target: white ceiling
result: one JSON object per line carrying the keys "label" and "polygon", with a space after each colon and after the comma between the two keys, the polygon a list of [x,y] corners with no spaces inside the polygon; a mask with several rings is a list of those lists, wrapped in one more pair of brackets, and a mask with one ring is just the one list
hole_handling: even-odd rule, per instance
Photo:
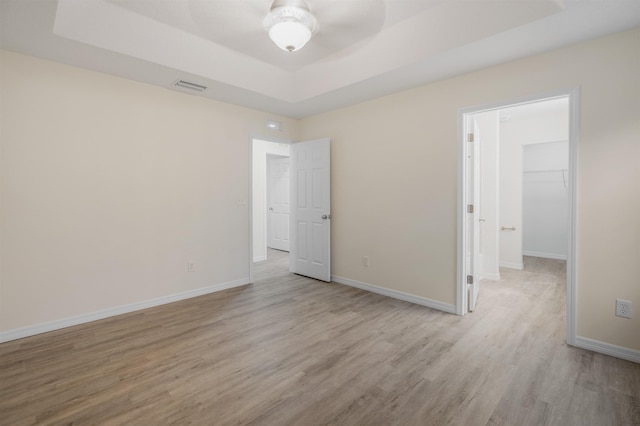
{"label": "white ceiling", "polygon": [[319,30],[305,48],[298,52],[283,52],[271,42],[262,26],[262,20],[270,8],[271,0],[0,0],[0,47],[7,49],[169,88],[179,79],[207,86],[203,96],[297,118],[349,105],[444,78],[577,42],[640,26],[640,0],[306,0],[319,22]]}

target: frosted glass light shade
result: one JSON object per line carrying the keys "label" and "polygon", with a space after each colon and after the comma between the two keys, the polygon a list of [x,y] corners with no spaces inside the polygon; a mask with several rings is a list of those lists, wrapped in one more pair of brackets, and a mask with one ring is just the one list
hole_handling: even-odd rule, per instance
{"label": "frosted glass light shade", "polygon": [[291,52],[296,51],[303,47],[311,38],[317,28],[317,21],[309,9],[304,0],[274,0],[269,13],[265,18],[263,24],[273,42],[281,49]]}
{"label": "frosted glass light shade", "polygon": [[285,21],[274,24],[269,30],[269,36],[274,43],[281,49],[292,52],[301,48],[310,40],[312,34],[310,29],[301,23],[294,21]]}

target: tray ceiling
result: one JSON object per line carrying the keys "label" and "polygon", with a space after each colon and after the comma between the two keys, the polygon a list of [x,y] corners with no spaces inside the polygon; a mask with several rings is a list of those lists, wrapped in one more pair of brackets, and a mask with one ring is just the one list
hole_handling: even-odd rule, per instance
{"label": "tray ceiling", "polygon": [[265,0],[1,0],[2,47],[8,49],[170,88],[175,80],[186,80],[208,88],[198,95],[294,117],[301,117],[348,105],[439,79],[640,25],[640,2],[619,0],[612,1],[500,0],[306,0],[319,22],[319,30],[303,50],[291,53],[280,50],[270,40],[261,24],[272,2]]}

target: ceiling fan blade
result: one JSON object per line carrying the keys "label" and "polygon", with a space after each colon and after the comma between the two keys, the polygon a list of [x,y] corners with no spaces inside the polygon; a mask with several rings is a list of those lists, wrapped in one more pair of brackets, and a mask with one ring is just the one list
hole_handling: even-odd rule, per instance
{"label": "ceiling fan blade", "polygon": [[219,41],[223,39],[242,37],[249,33],[263,28],[263,21],[268,11],[269,5],[263,1],[258,0],[187,0],[191,17],[202,33],[209,39],[213,41]]}
{"label": "ceiling fan blade", "polygon": [[312,9],[318,21],[318,30],[314,37],[315,43],[335,51],[363,40],[380,31],[385,22],[385,3],[381,0],[359,0],[349,1],[327,0],[313,3],[317,8]]}

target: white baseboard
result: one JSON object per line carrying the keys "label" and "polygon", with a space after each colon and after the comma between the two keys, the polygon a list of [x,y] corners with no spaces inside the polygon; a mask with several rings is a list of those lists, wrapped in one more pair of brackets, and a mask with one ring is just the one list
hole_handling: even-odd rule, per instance
{"label": "white baseboard", "polygon": [[153,307],[228,289],[248,284],[249,277],[240,279],[207,287],[197,289],[126,305],[80,315],[67,318],[6,331],[0,333],[0,343],[18,339],[64,328],[119,315]]}
{"label": "white baseboard", "polygon": [[253,258],[253,262],[255,263],[265,261],[267,260],[267,256],[265,255],[263,256],[258,256]]}
{"label": "white baseboard", "polygon": [[587,338],[576,336],[575,342],[574,346],[611,356],[619,358],[638,363],[640,363],[640,351],[627,348]]}
{"label": "white baseboard", "polygon": [[520,270],[524,269],[524,264],[522,263],[501,262],[500,262],[499,265],[501,267],[512,269]]}
{"label": "white baseboard", "polygon": [[565,254],[545,253],[541,252],[529,251],[523,251],[523,255],[526,256],[545,258],[552,259],[563,260],[567,260],[567,255]]}
{"label": "white baseboard", "polygon": [[337,276],[332,276],[332,281],[341,284],[357,288],[389,297],[409,302],[454,314],[456,313],[455,305],[444,303],[398,291],[385,288],[354,280]]}
{"label": "white baseboard", "polygon": [[489,280],[498,281],[502,278],[501,277],[499,273],[483,273],[481,277],[481,280]]}

